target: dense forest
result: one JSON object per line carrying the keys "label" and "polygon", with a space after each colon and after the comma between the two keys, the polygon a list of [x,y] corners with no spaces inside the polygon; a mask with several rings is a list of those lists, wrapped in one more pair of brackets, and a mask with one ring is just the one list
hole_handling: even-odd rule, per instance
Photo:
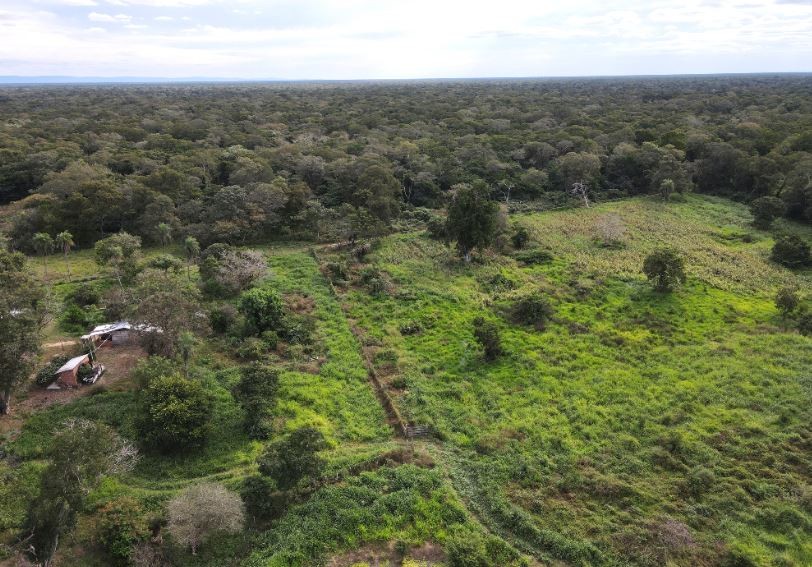
{"label": "dense forest", "polygon": [[593,567],[806,567],[812,561],[812,74],[696,77],[285,83],[19,86],[0,87],[0,565],[71,567]]}
{"label": "dense forest", "polygon": [[459,184],[484,183],[495,199],[505,201],[534,199],[560,205],[571,199],[573,182],[582,183],[593,200],[652,193],[697,191],[747,201],[769,195],[782,199],[787,217],[808,221],[812,216],[812,114],[809,75],[755,76],[704,78],[599,79],[427,82],[131,86],[71,86],[3,88],[0,95],[0,203],[20,200],[9,236],[17,249],[32,250],[32,235],[69,230],[81,247],[120,229],[142,237],[145,243],[159,243],[158,225],[169,224],[174,235],[193,235],[204,245],[216,242],[245,243],[288,237],[326,239],[383,233],[396,218],[413,216],[416,209],[442,207]]}

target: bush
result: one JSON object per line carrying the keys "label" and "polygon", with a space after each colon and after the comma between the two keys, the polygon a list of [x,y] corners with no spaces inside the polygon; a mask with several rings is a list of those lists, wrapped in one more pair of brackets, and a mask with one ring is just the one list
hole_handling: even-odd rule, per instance
{"label": "bush", "polygon": [[371,295],[376,296],[386,295],[389,291],[389,284],[381,271],[373,267],[366,267],[360,274],[360,283],[365,286]]}
{"label": "bush", "polygon": [[473,322],[473,332],[476,339],[484,349],[485,358],[488,360],[494,360],[503,353],[499,332],[498,328],[495,323],[486,320],[482,317],[477,317]]}
{"label": "bush", "polygon": [[315,480],[320,476],[325,465],[325,461],[317,454],[328,447],[320,431],[313,427],[303,427],[294,431],[284,438],[269,445],[258,460],[260,474],[271,478],[280,490],[288,490],[297,486],[301,481],[306,479]]}
{"label": "bush", "polygon": [[238,495],[219,484],[211,483],[203,483],[194,485],[175,496],[168,504],[168,524],[167,529],[174,541],[184,547],[190,548],[194,555],[199,546],[216,533],[240,533],[244,524],[244,506]]}
{"label": "bush", "polygon": [[82,333],[104,321],[104,314],[102,310],[95,305],[91,305],[84,307],[71,303],[66,306],[59,319],[59,325],[62,330],[69,333]]}
{"label": "bush", "polygon": [[446,241],[448,238],[448,234],[445,219],[439,216],[433,216],[427,223],[427,232],[430,238],[437,240]]}
{"label": "bush", "polygon": [[800,299],[797,287],[782,287],[777,293],[775,299],[775,304],[778,310],[781,312],[782,316],[787,317],[796,311],[800,304]]}
{"label": "bush", "polygon": [[224,334],[229,332],[234,327],[237,317],[237,308],[228,303],[222,304],[212,308],[209,313],[209,319],[212,329],[217,333]]}
{"label": "bush", "polygon": [[288,504],[288,495],[283,492],[277,491],[275,482],[269,478],[261,475],[254,475],[245,479],[241,494],[247,513],[256,520],[267,521],[280,517],[284,512]]}
{"label": "bush", "polygon": [[789,234],[779,237],[776,241],[771,252],[771,259],[777,263],[790,268],[804,267],[810,262],[810,246],[800,236],[793,234]]}
{"label": "bush", "polygon": [[263,359],[268,353],[267,344],[259,338],[255,337],[248,337],[243,339],[235,351],[235,354],[239,359],[247,361],[257,361]]}
{"label": "bush", "polygon": [[763,229],[768,229],[772,223],[774,219],[783,214],[785,210],[785,203],[780,199],[773,196],[765,196],[753,200],[750,204],[750,210],[754,218],[753,224],[757,227]]}
{"label": "bush", "polygon": [[681,257],[673,249],[667,248],[661,248],[652,252],[645,258],[642,271],[653,285],[654,289],[661,292],[669,291],[678,285],[686,281],[686,275],[684,269],[684,263]]}
{"label": "bush", "polygon": [[97,529],[97,535],[101,544],[117,564],[125,565],[129,564],[130,556],[134,544],[147,538],[150,533],[143,509],[137,500],[131,497],[123,496],[109,502],[100,509],[97,514],[99,521]]}
{"label": "bush", "polygon": [[284,306],[281,298],[276,291],[266,288],[257,288],[245,292],[240,296],[239,305],[239,311],[244,315],[253,335],[268,331],[282,331],[284,327]]}
{"label": "bush", "polygon": [[140,402],[139,414],[136,419],[136,427],[144,444],[148,447],[167,452],[190,449],[202,446],[206,441],[213,402],[208,394],[199,383],[186,379],[176,374],[153,379],[143,392]]}
{"label": "bush", "polygon": [[155,379],[176,374],[179,369],[177,363],[173,360],[160,356],[154,355],[138,361],[131,373],[131,379],[137,384],[139,388],[145,388]]}
{"label": "bush", "polygon": [[35,378],[36,383],[41,386],[47,386],[56,380],[56,371],[70,359],[70,355],[64,354],[57,354],[46,364],[37,371]]}
{"label": "bush", "polygon": [[345,262],[331,262],[326,265],[328,277],[334,285],[345,285],[349,279],[350,275],[349,268]]}
{"label": "bush", "polygon": [[514,248],[518,250],[523,249],[529,241],[530,236],[528,230],[524,227],[520,225],[514,233],[511,238],[511,242]]}
{"label": "bush", "polygon": [[515,302],[511,309],[511,317],[514,322],[525,325],[531,325],[540,330],[544,328],[547,322],[553,313],[553,308],[546,299],[539,291],[535,291],[520,298]]}
{"label": "bush", "polygon": [[65,295],[65,302],[69,304],[71,303],[83,307],[100,304],[101,299],[101,295],[97,287],[90,284],[83,283],[77,285]]}
{"label": "bush", "polygon": [[272,414],[276,404],[276,397],[279,386],[279,376],[277,371],[269,366],[255,363],[241,369],[241,378],[232,391],[234,397],[241,406],[245,412],[244,427],[249,436],[254,439],[265,439],[272,433]]}
{"label": "bush", "polygon": [[513,258],[520,263],[526,266],[544,264],[552,261],[553,257],[552,253],[543,249],[536,248],[513,254]]}
{"label": "bush", "polygon": [[176,273],[182,270],[183,266],[182,260],[170,254],[161,254],[154,257],[149,260],[146,265],[147,267],[164,271],[171,271]]}
{"label": "bush", "polygon": [[812,335],[812,312],[808,311],[804,311],[799,318],[798,324],[798,328],[799,332],[805,336],[809,336]]}

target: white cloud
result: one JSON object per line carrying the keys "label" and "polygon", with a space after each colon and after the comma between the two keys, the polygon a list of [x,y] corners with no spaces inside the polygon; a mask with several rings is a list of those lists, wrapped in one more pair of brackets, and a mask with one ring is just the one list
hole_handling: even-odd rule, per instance
{"label": "white cloud", "polygon": [[[91,0],[124,7],[121,13],[89,12],[90,22],[122,25],[126,34],[91,32],[76,23],[75,8],[53,8],[54,13],[37,12],[21,0],[0,0],[18,6],[0,14],[0,60],[4,61],[3,74],[35,74],[207,76],[310,78],[383,78],[439,76],[628,74],[727,71],[812,71],[812,5],[748,0],[619,0],[610,6],[599,0],[572,0],[567,3],[532,2],[519,0],[413,0],[409,3],[355,0]],[[152,28],[142,24],[147,20],[163,23]],[[241,18],[236,11],[251,15]]]}
{"label": "white cloud", "polygon": [[102,13],[94,12],[88,13],[88,19],[95,22],[118,23],[127,23],[132,20],[132,16],[124,14],[118,14],[114,15]]}

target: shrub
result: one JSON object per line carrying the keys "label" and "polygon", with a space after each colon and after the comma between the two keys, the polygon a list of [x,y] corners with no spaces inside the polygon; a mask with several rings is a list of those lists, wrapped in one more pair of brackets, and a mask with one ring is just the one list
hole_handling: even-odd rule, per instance
{"label": "shrub", "polygon": [[796,311],[800,304],[800,299],[797,287],[782,287],[777,293],[775,297],[775,304],[778,310],[781,312],[782,316],[787,317]]}
{"label": "shrub", "polygon": [[160,356],[154,355],[138,361],[131,373],[132,380],[137,384],[139,388],[145,388],[155,379],[176,374],[178,371],[178,364],[173,360]]}
{"label": "shrub", "polygon": [[268,352],[267,343],[256,337],[247,337],[240,342],[239,346],[235,349],[235,354],[239,359],[249,361],[256,361],[260,360],[266,356]]}
{"label": "shrub", "polygon": [[255,363],[241,369],[241,378],[232,391],[234,397],[241,406],[245,412],[244,427],[249,436],[254,439],[263,439],[268,437],[272,431],[271,419],[273,410],[276,404],[276,397],[279,386],[279,376],[277,371],[269,366]]}
{"label": "shrub", "polygon": [[776,241],[771,252],[771,259],[777,263],[790,268],[796,268],[806,266],[810,260],[810,246],[800,236],[793,234],[790,234],[779,237]]}
{"label": "shrub", "polygon": [[104,319],[104,314],[102,310],[95,305],[91,305],[84,307],[71,303],[66,306],[59,319],[59,325],[61,329],[69,333],[82,333],[96,325],[100,324]]}
{"label": "shrub", "polygon": [[35,378],[36,383],[41,386],[47,386],[54,382],[56,378],[55,372],[70,359],[70,355],[64,354],[57,354],[46,364],[37,371]]}
{"label": "shrub", "polygon": [[355,258],[357,262],[364,262],[367,256],[372,250],[372,243],[363,243],[352,250],[351,254]]}
{"label": "shrub", "polygon": [[520,225],[514,233],[511,238],[511,242],[514,248],[518,250],[523,249],[529,241],[530,236],[528,230],[524,227]]}
{"label": "shrub", "polygon": [[447,231],[445,219],[439,216],[433,216],[427,223],[427,232],[430,238],[437,240],[446,241],[448,238],[448,231]]}
{"label": "shrub", "polygon": [[373,267],[367,267],[360,273],[360,281],[367,289],[370,294],[374,296],[379,296],[387,294],[389,291],[389,284],[381,271]]}
{"label": "shrub", "polygon": [[542,249],[536,248],[514,253],[513,258],[520,263],[527,266],[549,263],[553,258],[552,252]]}
{"label": "shrub", "polygon": [[146,265],[150,268],[166,271],[178,272],[183,269],[183,264],[182,260],[170,254],[161,254],[154,257],[149,260]]}
{"label": "shrub", "polygon": [[173,498],[168,505],[168,523],[167,530],[175,542],[190,549],[194,555],[198,547],[215,533],[240,533],[244,524],[244,507],[240,497],[220,484],[204,483],[190,487]]}
{"label": "shrub", "polygon": [[317,454],[328,447],[320,431],[313,427],[303,427],[294,431],[284,438],[269,445],[258,460],[260,473],[274,480],[278,488],[282,490],[288,490],[297,486],[302,480],[309,479],[314,480],[320,476],[325,465],[325,461]]}
{"label": "shrub", "polygon": [[477,317],[473,322],[473,332],[476,339],[484,349],[485,358],[488,360],[494,360],[503,353],[501,345],[501,341],[498,328],[495,323],[486,320],[482,317]]}
{"label": "shrub", "polygon": [[808,311],[804,311],[799,318],[798,324],[798,328],[799,332],[805,336],[812,335],[812,312]]}
{"label": "shrub", "polygon": [[553,309],[545,297],[537,290],[518,299],[513,305],[511,309],[511,317],[514,322],[525,325],[533,325],[537,330],[542,330],[553,313]]}
{"label": "shrub", "polygon": [[209,319],[211,327],[215,332],[223,334],[228,332],[233,328],[237,318],[237,308],[228,303],[222,304],[212,308],[209,313]]}
{"label": "shrub", "polygon": [[239,305],[239,310],[245,317],[247,323],[253,331],[253,334],[258,334],[268,330],[275,331],[280,331],[284,329],[284,307],[281,297],[276,291],[266,288],[257,288],[245,292],[240,296]]}
{"label": "shrub", "polygon": [[608,214],[598,218],[595,223],[595,239],[603,246],[609,248],[618,248],[622,246],[626,228],[620,216],[616,214]]}
{"label": "shrub", "polygon": [[149,535],[148,525],[144,515],[144,511],[139,502],[131,497],[123,496],[109,502],[100,509],[97,515],[99,519],[97,530],[99,541],[116,563],[124,565],[129,563],[131,550],[136,542],[146,539]]}
{"label": "shrub", "polygon": [[90,284],[83,283],[77,285],[65,295],[65,302],[74,304],[83,307],[99,304],[101,300],[101,295],[97,287]]}
{"label": "shrub", "polygon": [[212,399],[199,383],[184,378],[175,374],[153,379],[143,391],[136,423],[140,436],[146,446],[165,452],[169,452],[200,447],[207,438],[212,406]]}
{"label": "shrub", "polygon": [[773,196],[765,196],[753,200],[750,204],[750,210],[754,218],[753,224],[757,227],[763,229],[768,229],[772,223],[774,219],[783,214],[785,210],[785,203],[780,199]]}
{"label": "shrub", "polygon": [[684,263],[681,257],[674,250],[667,248],[661,248],[652,252],[645,258],[643,266],[643,272],[652,284],[655,290],[663,292],[669,291],[678,285],[686,281],[686,275],[684,269]]}
{"label": "shrub", "polygon": [[286,493],[277,491],[275,482],[270,478],[260,475],[253,475],[245,479],[241,493],[248,514],[257,520],[266,521],[280,517],[284,512],[288,504],[288,497]]}
{"label": "shrub", "polygon": [[345,285],[349,279],[350,275],[349,268],[345,262],[331,262],[326,265],[328,277],[334,285]]}

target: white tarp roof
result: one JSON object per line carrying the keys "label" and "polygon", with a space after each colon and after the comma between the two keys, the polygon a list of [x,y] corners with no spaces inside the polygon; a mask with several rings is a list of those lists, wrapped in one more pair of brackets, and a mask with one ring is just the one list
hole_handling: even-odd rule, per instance
{"label": "white tarp roof", "polygon": [[56,375],[66,371],[71,371],[75,369],[75,368],[88,360],[88,354],[84,354],[73,358],[69,360],[61,367],[56,371]]}
{"label": "white tarp roof", "polygon": [[102,335],[121,330],[130,330],[132,327],[128,321],[119,321],[118,322],[110,323],[97,326],[89,333],[80,337],[85,340],[95,336]]}

